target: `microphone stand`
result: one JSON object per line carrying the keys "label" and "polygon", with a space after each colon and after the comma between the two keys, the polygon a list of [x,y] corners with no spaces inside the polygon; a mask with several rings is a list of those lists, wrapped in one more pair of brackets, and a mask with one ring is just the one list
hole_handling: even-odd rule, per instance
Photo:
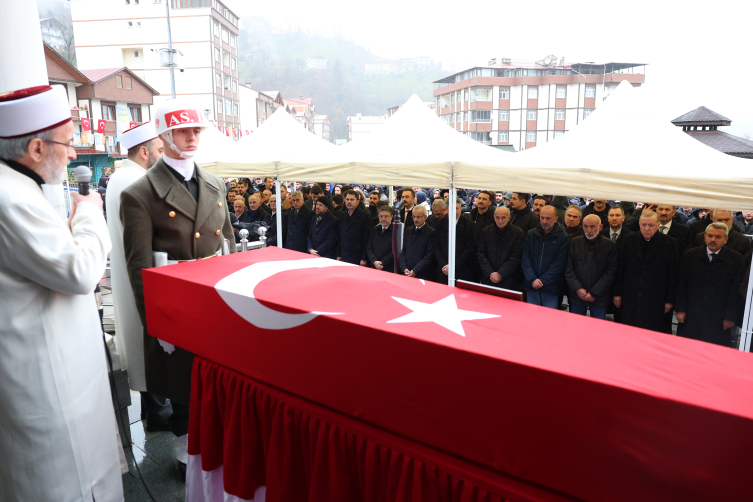
{"label": "microphone stand", "polygon": [[403,229],[404,224],[401,221],[400,210],[404,204],[404,200],[399,200],[394,207],[394,213],[392,227],[392,242],[393,264],[393,270],[395,274],[401,274],[398,256],[402,247]]}

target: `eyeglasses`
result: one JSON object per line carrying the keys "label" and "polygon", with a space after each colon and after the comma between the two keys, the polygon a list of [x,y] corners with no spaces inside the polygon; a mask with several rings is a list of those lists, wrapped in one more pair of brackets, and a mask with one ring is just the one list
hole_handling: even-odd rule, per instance
{"label": "eyeglasses", "polygon": [[74,151],[75,151],[74,145],[74,141],[72,139],[68,144],[64,143],[46,139],[42,141],[44,141],[50,143],[52,143],[64,146]]}

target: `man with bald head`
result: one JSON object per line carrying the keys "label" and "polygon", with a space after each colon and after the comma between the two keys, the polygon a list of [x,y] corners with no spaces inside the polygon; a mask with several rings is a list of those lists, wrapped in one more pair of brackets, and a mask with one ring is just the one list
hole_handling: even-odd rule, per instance
{"label": "man with bald head", "polygon": [[580,315],[587,315],[589,309],[592,318],[605,319],[608,306],[611,302],[611,288],[617,267],[617,244],[600,233],[603,227],[600,216],[596,214],[589,214],[583,218],[582,224],[584,235],[573,238],[570,245],[565,275],[568,291],[568,300],[571,312]]}
{"label": "man with bald head", "polygon": [[478,260],[481,271],[481,283],[505,289],[521,290],[522,276],[520,270],[520,265],[525,234],[520,228],[510,222],[511,217],[510,210],[503,206],[497,208],[494,213],[495,225],[485,228],[482,232],[477,251]]}
{"label": "man with bald head", "polygon": [[653,211],[644,209],[639,218],[639,231],[625,236],[619,253],[617,274],[615,279],[613,301],[616,307],[621,309],[621,322],[629,325],[661,332],[666,330],[664,318],[673,308],[679,260],[676,240],[659,232],[659,216]]}
{"label": "man with bald head", "polygon": [[[748,238],[737,230],[734,224],[733,214],[731,211],[718,209],[710,211],[710,218],[712,223],[721,223],[726,225],[729,230],[725,248],[735,251],[744,256],[751,248],[751,243]],[[701,246],[705,244],[705,231],[695,236],[693,243],[693,247]]]}
{"label": "man with bald head", "polygon": [[524,286],[528,303],[535,304],[555,309],[559,308],[559,296],[564,278],[564,271],[567,259],[570,242],[570,238],[557,221],[557,210],[552,206],[548,205],[541,209],[539,216],[539,223],[537,227],[529,231],[524,242],[521,265],[524,276]]}

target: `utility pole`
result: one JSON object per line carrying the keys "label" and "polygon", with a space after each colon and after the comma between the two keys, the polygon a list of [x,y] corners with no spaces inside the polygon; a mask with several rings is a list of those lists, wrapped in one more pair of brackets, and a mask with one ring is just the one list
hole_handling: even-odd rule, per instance
{"label": "utility pole", "polygon": [[165,0],[167,18],[168,38],[168,52],[170,55],[170,70],[171,86],[171,90],[172,100],[176,99],[175,80],[174,70],[176,63],[176,57],[175,53],[172,48],[171,29],[169,7],[170,0]]}

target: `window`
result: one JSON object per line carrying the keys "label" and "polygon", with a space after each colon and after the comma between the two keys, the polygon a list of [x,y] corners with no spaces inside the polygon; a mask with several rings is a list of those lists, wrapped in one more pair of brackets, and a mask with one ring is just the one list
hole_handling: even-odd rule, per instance
{"label": "window", "polygon": [[232,102],[230,99],[226,98],[225,99],[224,101],[225,105],[225,115],[231,115],[232,113]]}
{"label": "window", "polygon": [[223,110],[223,104],[222,99],[217,99],[217,112],[218,114],[222,114]]}
{"label": "window", "polygon": [[555,120],[565,120],[565,110],[563,109],[556,109],[555,114]]}
{"label": "window", "polygon": [[556,90],[556,98],[566,98],[566,87],[557,87]]}
{"label": "window", "polygon": [[451,96],[450,101],[451,99],[451,104],[455,104],[455,95],[454,92]]}
{"label": "window", "polygon": [[486,144],[491,144],[491,139],[489,131],[471,131],[470,137],[474,140]]}
{"label": "window", "polygon": [[233,114],[234,116],[238,116],[238,106],[237,104],[233,104]]}
{"label": "window", "polygon": [[232,34],[230,34],[230,43],[231,47],[236,47],[236,36]]}
{"label": "window", "polygon": [[132,28],[133,26],[133,22],[131,21],[129,21],[127,22],[128,28]]}
{"label": "window", "polygon": [[129,106],[130,121],[135,122],[141,122],[141,107],[139,106]]}
{"label": "window", "polygon": [[499,121],[509,121],[509,111],[507,110],[499,110]]}
{"label": "window", "polygon": [[130,5],[130,0],[125,0],[125,4],[128,5]]}
{"label": "window", "polygon": [[220,52],[219,48],[215,47],[214,50],[214,59],[215,63],[221,63]]}
{"label": "window", "polygon": [[125,79],[125,88],[128,90],[132,90],[132,78],[128,76],[126,76]]}
{"label": "window", "polygon": [[561,131],[562,130],[558,131],[554,131],[554,135],[553,136],[555,139],[563,135],[565,131]]}
{"label": "window", "polygon": [[536,142],[536,131],[527,131],[526,136],[526,142]]}
{"label": "window", "polygon": [[141,27],[141,22],[136,22],[136,27],[139,28]]}
{"label": "window", "polygon": [[527,120],[536,120],[537,118],[537,111],[535,110],[528,110],[527,113]]}
{"label": "window", "polygon": [[466,111],[467,112],[463,112],[463,121],[466,122],[468,121],[468,112]]}
{"label": "window", "polygon": [[468,101],[468,91],[466,91],[468,90],[464,91],[464,101]]}
{"label": "window", "polygon": [[229,67],[230,65],[230,56],[228,52],[223,51],[222,53],[223,59],[223,65]]}
{"label": "window", "polygon": [[263,104],[260,102],[258,102],[258,110],[261,111],[263,110]]}
{"label": "window", "polygon": [[116,83],[116,88],[120,88],[119,89],[123,87],[122,78],[122,76],[120,75],[116,75],[115,79]]}
{"label": "window", "polygon": [[231,58],[231,66],[232,70],[236,70],[236,60],[235,58]]}
{"label": "window", "polygon": [[222,31],[222,41],[226,43],[229,43],[229,33],[223,26]]}
{"label": "window", "polygon": [[500,88],[500,99],[509,99],[509,92],[510,92],[509,88]]}
{"label": "window", "polygon": [[538,97],[538,87],[528,87],[528,99],[537,99]]}
{"label": "window", "polygon": [[102,116],[103,120],[116,120],[115,109],[115,104],[106,104],[102,103]]}
{"label": "window", "polygon": [[137,51],[134,52],[134,57],[137,57],[135,58],[139,57],[139,52]]}
{"label": "window", "polygon": [[233,80],[232,83],[232,92],[236,93],[238,92],[237,81]]}
{"label": "window", "polygon": [[491,111],[487,110],[473,110],[471,116],[471,123],[487,123],[491,122]]}
{"label": "window", "polygon": [[230,90],[231,86],[231,80],[230,76],[224,76],[224,89],[229,90]]}
{"label": "window", "polygon": [[219,37],[220,35],[220,26],[218,22],[214,21],[213,24],[213,32],[215,36]]}
{"label": "window", "polygon": [[471,102],[482,101],[492,101],[492,89],[473,89],[471,95]]}
{"label": "window", "polygon": [[215,76],[215,83],[216,87],[222,87],[222,76],[218,73],[216,73]]}
{"label": "window", "polygon": [[508,143],[509,141],[508,137],[509,138],[507,130],[503,132],[499,132],[498,141],[498,143]]}
{"label": "window", "polygon": [[585,119],[589,117],[590,115],[594,110],[595,109],[586,108],[585,110],[584,108],[583,118]]}
{"label": "window", "polygon": [[585,97],[587,98],[591,98],[595,97],[595,86],[586,86],[585,89]]}

